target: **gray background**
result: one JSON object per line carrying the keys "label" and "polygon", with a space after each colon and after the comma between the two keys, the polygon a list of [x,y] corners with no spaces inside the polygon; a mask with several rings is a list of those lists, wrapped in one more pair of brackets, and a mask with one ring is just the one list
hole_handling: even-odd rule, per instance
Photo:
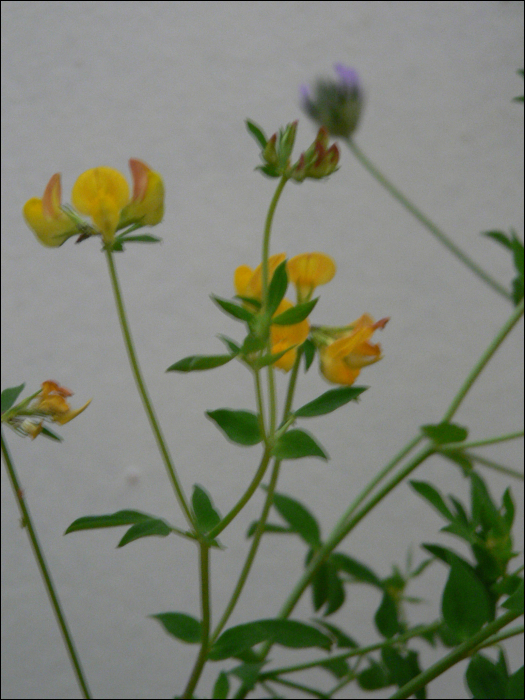
{"label": "gray background", "polygon": [[[197,650],[168,638],[148,614],[176,610],[198,615],[196,551],[177,538],[143,540],[115,551],[122,530],[61,535],[78,516],[135,507],[183,525],[131,378],[100,245],[94,240],[53,250],[40,246],[22,221],[21,207],[28,198],[41,195],[51,174],[62,171],[65,202],[79,173],[102,163],[127,172],[128,157],[140,157],[164,175],[167,194],[162,246],[130,246],[117,262],[136,345],[147,382],[186,491],[198,482],[207,488],[225,514],[251,479],[261,450],[231,446],[202,414],[207,408],[254,408],[251,376],[235,363],[208,374],[164,375],[165,368],[188,354],[222,352],[217,332],[241,338],[241,328],[217,310],[207,295],[231,296],[234,267],[258,263],[263,219],[275,185],[253,171],[259,155],[242,122],[249,116],[270,132],[300,116],[297,151],[310,143],[316,130],[298,110],[298,88],[343,61],[359,70],[366,92],[366,107],[356,140],[384,171],[482,265],[504,283],[513,275],[508,254],[478,233],[513,225],[522,237],[523,108],[510,100],[522,92],[523,6],[521,2],[3,2],[3,210],[2,243],[3,387],[26,382],[29,391],[50,377],[75,390],[74,406],[94,398],[83,417],[61,429],[64,444],[7,437],[95,698],[169,697],[181,692]],[[392,200],[342,147],[341,170],[327,182],[287,186],[275,218],[272,252],[325,251],[337,259],[338,272],[312,315],[313,323],[346,324],[365,312],[392,320],[380,337],[386,358],[363,373],[361,383],[372,386],[361,402],[307,424],[332,456],[328,464],[313,459],[285,463],[278,490],[293,494],[317,513],[326,534],[354,495],[415,433],[419,424],[438,421],[470,369],[509,314],[512,307],[474,277]],[[2,473],[2,698],[80,697],[6,479]],[[410,542],[419,562],[421,541],[457,544],[437,531],[445,523],[403,484],[356,530],[342,548],[384,575],[403,562]],[[505,343],[456,415],[476,439],[521,427],[522,343],[517,330]],[[301,569],[305,550],[295,539],[267,537],[231,624],[275,614]],[[214,620],[221,614],[246,553],[245,530],[261,508],[259,493],[222,538],[229,549],[212,555]],[[363,645],[379,639],[370,621],[380,599],[375,591],[353,586],[337,621]],[[411,622],[434,620],[446,572],[438,563],[408,591],[429,601],[410,610]],[[436,457],[414,474],[466,499],[469,487],[455,466]],[[430,685],[432,697],[467,697],[461,664]],[[296,406],[330,388],[314,368],[299,384]],[[510,466],[521,464],[522,448],[519,440],[483,452]],[[218,666],[206,670],[197,694],[208,698]],[[494,494],[499,498],[509,479],[484,471]],[[520,665],[521,639],[506,644],[512,669]],[[295,617],[307,620],[312,608],[307,595],[296,610]],[[419,643],[424,665],[438,657],[430,647]],[[310,673],[312,683],[328,688],[324,671]],[[288,661],[311,656],[277,652]],[[286,378],[278,376],[281,397]],[[512,483],[519,501],[520,483]]]}

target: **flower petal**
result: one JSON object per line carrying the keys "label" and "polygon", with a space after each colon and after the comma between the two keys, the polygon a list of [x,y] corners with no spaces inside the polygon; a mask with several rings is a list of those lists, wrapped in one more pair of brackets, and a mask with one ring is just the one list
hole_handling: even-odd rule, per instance
{"label": "flower petal", "polygon": [[120,213],[129,200],[129,188],[126,180],[120,172],[105,166],[101,166],[86,171],[80,175],[74,185],[72,192],[72,201],[74,205],[81,213],[89,215],[102,234],[106,242],[112,241],[120,219]]}

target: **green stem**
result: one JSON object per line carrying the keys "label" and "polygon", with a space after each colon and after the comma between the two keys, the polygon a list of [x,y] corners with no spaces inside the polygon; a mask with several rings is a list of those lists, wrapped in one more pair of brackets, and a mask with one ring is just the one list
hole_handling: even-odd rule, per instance
{"label": "green stem", "polygon": [[459,449],[462,450],[494,444],[519,438],[524,436],[524,431],[518,431],[498,436],[469,442],[449,443],[439,448],[439,452],[454,451]]}
{"label": "green stem", "polygon": [[280,197],[288,178],[283,175],[280,180],[270,204],[266,218],[263,238],[262,257],[262,292],[263,308],[266,306],[269,282],[269,276],[268,263],[270,242],[271,230],[274,214]]}
{"label": "green stem", "polygon": [[313,696],[313,697],[323,699],[329,699],[330,696],[323,692],[305,685],[284,679],[277,678],[273,678],[272,682],[300,691]]}
{"label": "green stem", "polygon": [[271,458],[271,452],[267,447],[264,451],[259,467],[254,477],[247,490],[232,509],[207,535],[208,538],[213,539],[219,535],[223,531],[242,509],[250,499],[260,483],[265,473]]}
{"label": "green stem", "polygon": [[513,469],[497,463],[491,460],[489,460],[481,456],[468,452],[464,452],[464,455],[468,458],[484,466],[522,481],[524,480],[524,474]]}
{"label": "green stem", "polygon": [[136,384],[161,455],[169,477],[182,510],[190,526],[194,527],[193,518],[177,476],[166,444],[152,406],[139,366],[133,344],[118,280],[117,274],[111,250],[106,249],[106,256],[119,319],[130,363]]}
{"label": "green stem", "polygon": [[481,372],[500,346],[503,341],[513,328],[523,314],[524,310],[524,300],[522,299],[519,305],[516,306],[509,318],[498,333],[491,342],[469,374],[444,415],[442,421],[445,422],[450,420],[456,412],[468,392]]}
{"label": "green stem", "polygon": [[29,510],[25,502],[23,493],[18,480],[15,468],[2,432],[1,437],[1,449],[11,484],[22,518],[22,524],[26,527],[32,548],[48,595],[76,676],[84,698],[91,698],[90,693],[72,637],[69,631],[65,616],[62,610],[41,548],[34,528]]}
{"label": "green stem", "polygon": [[495,291],[512,302],[512,296],[510,292],[495,280],[462,250],[434,223],[389,181],[383,174],[365,155],[358,147],[349,137],[346,142],[352,152],[369,173],[403,206],[467,267]]}
{"label": "green stem", "polygon": [[484,626],[481,630],[466,641],[456,647],[448,654],[438,662],[414,678],[398,690],[397,692],[390,696],[391,700],[399,700],[404,698],[408,698],[435,678],[468,656],[470,651],[482,643],[489,637],[524,613],[510,610],[494,621]]}
{"label": "green stem", "polygon": [[187,685],[183,693],[180,697],[186,699],[191,699],[207,659],[210,646],[210,642],[209,638],[211,617],[210,608],[209,571],[209,546],[204,542],[199,542],[200,558],[201,599],[201,609],[202,619],[201,623],[202,635],[201,647]]}

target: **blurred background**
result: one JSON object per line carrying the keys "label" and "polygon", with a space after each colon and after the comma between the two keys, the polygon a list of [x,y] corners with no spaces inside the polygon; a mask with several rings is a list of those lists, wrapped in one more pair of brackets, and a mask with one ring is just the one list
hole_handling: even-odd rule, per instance
{"label": "blurred background", "polygon": [[[98,239],[46,250],[26,227],[20,210],[28,198],[41,195],[52,173],[61,172],[64,202],[80,172],[102,164],[126,172],[129,157],[139,157],[165,177],[166,219],[152,232],[163,237],[161,246],[131,245],[116,260],[140,364],[187,494],[197,482],[206,488],[224,515],[251,481],[261,450],[230,445],[203,412],[221,407],[255,409],[251,375],[235,362],[208,373],[164,374],[167,367],[186,355],[222,353],[218,332],[242,340],[242,327],[215,308],[208,295],[232,296],[234,268],[259,263],[263,223],[276,184],[254,170],[260,155],[243,122],[249,116],[269,133],[299,117],[296,153],[310,145],[317,129],[299,110],[299,86],[332,75],[336,61],[355,67],[363,84],[366,104],[355,140],[374,162],[469,254],[506,286],[514,275],[509,254],[479,232],[514,227],[523,238],[523,106],[511,101],[524,90],[516,69],[523,67],[523,2],[2,2],[2,388],[26,382],[26,393],[35,392],[43,381],[51,378],[74,390],[73,407],[94,399],[83,416],[59,430],[63,443],[6,436],[94,697],[115,698],[173,697],[182,691],[197,650],[169,638],[149,614],[176,610],[199,617],[196,551],[179,538],[147,538],[115,551],[123,529],[62,535],[76,517],[135,507],[184,527],[131,376]],[[361,400],[307,425],[331,456],[329,463],[311,459],[284,463],[278,491],[298,498],[318,516],[325,536],[360,489],[426,423],[438,422],[471,368],[511,312],[511,305],[476,278],[379,187],[342,144],[341,169],[327,181],[287,185],[275,217],[271,252],[323,251],[334,257],[339,269],[311,316],[314,324],[345,325],[365,312],[392,320],[380,335],[385,359],[364,371],[358,383],[371,386]],[[75,698],[80,696],[6,477],[2,471],[2,698]],[[384,576],[405,562],[410,544],[416,564],[424,558],[421,541],[462,547],[439,530],[445,522],[404,483],[340,547]],[[456,422],[469,427],[472,440],[521,429],[523,412],[521,323],[500,349],[457,413]],[[297,539],[267,536],[230,624],[275,615],[302,570],[305,548]],[[221,538],[227,549],[212,555],[212,610],[217,621],[228,599],[247,552],[246,529],[258,516],[264,496],[260,491]],[[378,591],[352,586],[336,621],[362,645],[380,640],[371,620],[381,600]],[[409,609],[410,623],[435,620],[447,570],[437,563],[408,590],[426,601]],[[468,483],[454,464],[434,457],[413,475],[468,500]],[[429,686],[430,697],[468,697],[461,663]],[[521,440],[484,450],[484,455],[516,469],[524,460]],[[314,366],[298,385],[296,407],[330,388]],[[513,481],[512,490],[517,501],[516,548],[522,550],[522,483]],[[498,502],[510,479],[486,469],[483,474]],[[521,665],[522,639],[505,644],[512,671]],[[220,667],[209,665],[197,693],[207,698]],[[306,621],[313,614],[308,592],[293,615]],[[443,654],[417,641],[425,667]],[[314,657],[276,648],[286,664]],[[313,685],[330,687],[325,671],[309,673]],[[287,379],[279,374],[279,392],[282,399]],[[352,697],[367,696],[352,685]]]}

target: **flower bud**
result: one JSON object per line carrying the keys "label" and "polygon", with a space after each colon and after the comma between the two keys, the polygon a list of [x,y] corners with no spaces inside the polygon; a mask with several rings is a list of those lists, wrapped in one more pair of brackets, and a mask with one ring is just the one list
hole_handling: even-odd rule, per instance
{"label": "flower bud", "polygon": [[301,86],[301,102],[303,110],[315,121],[326,128],[333,137],[349,138],[356,128],[358,123],[362,106],[362,93],[356,71],[341,64],[337,64],[333,67],[338,75],[338,81],[328,80],[319,80],[316,84],[313,94],[307,86]]}

